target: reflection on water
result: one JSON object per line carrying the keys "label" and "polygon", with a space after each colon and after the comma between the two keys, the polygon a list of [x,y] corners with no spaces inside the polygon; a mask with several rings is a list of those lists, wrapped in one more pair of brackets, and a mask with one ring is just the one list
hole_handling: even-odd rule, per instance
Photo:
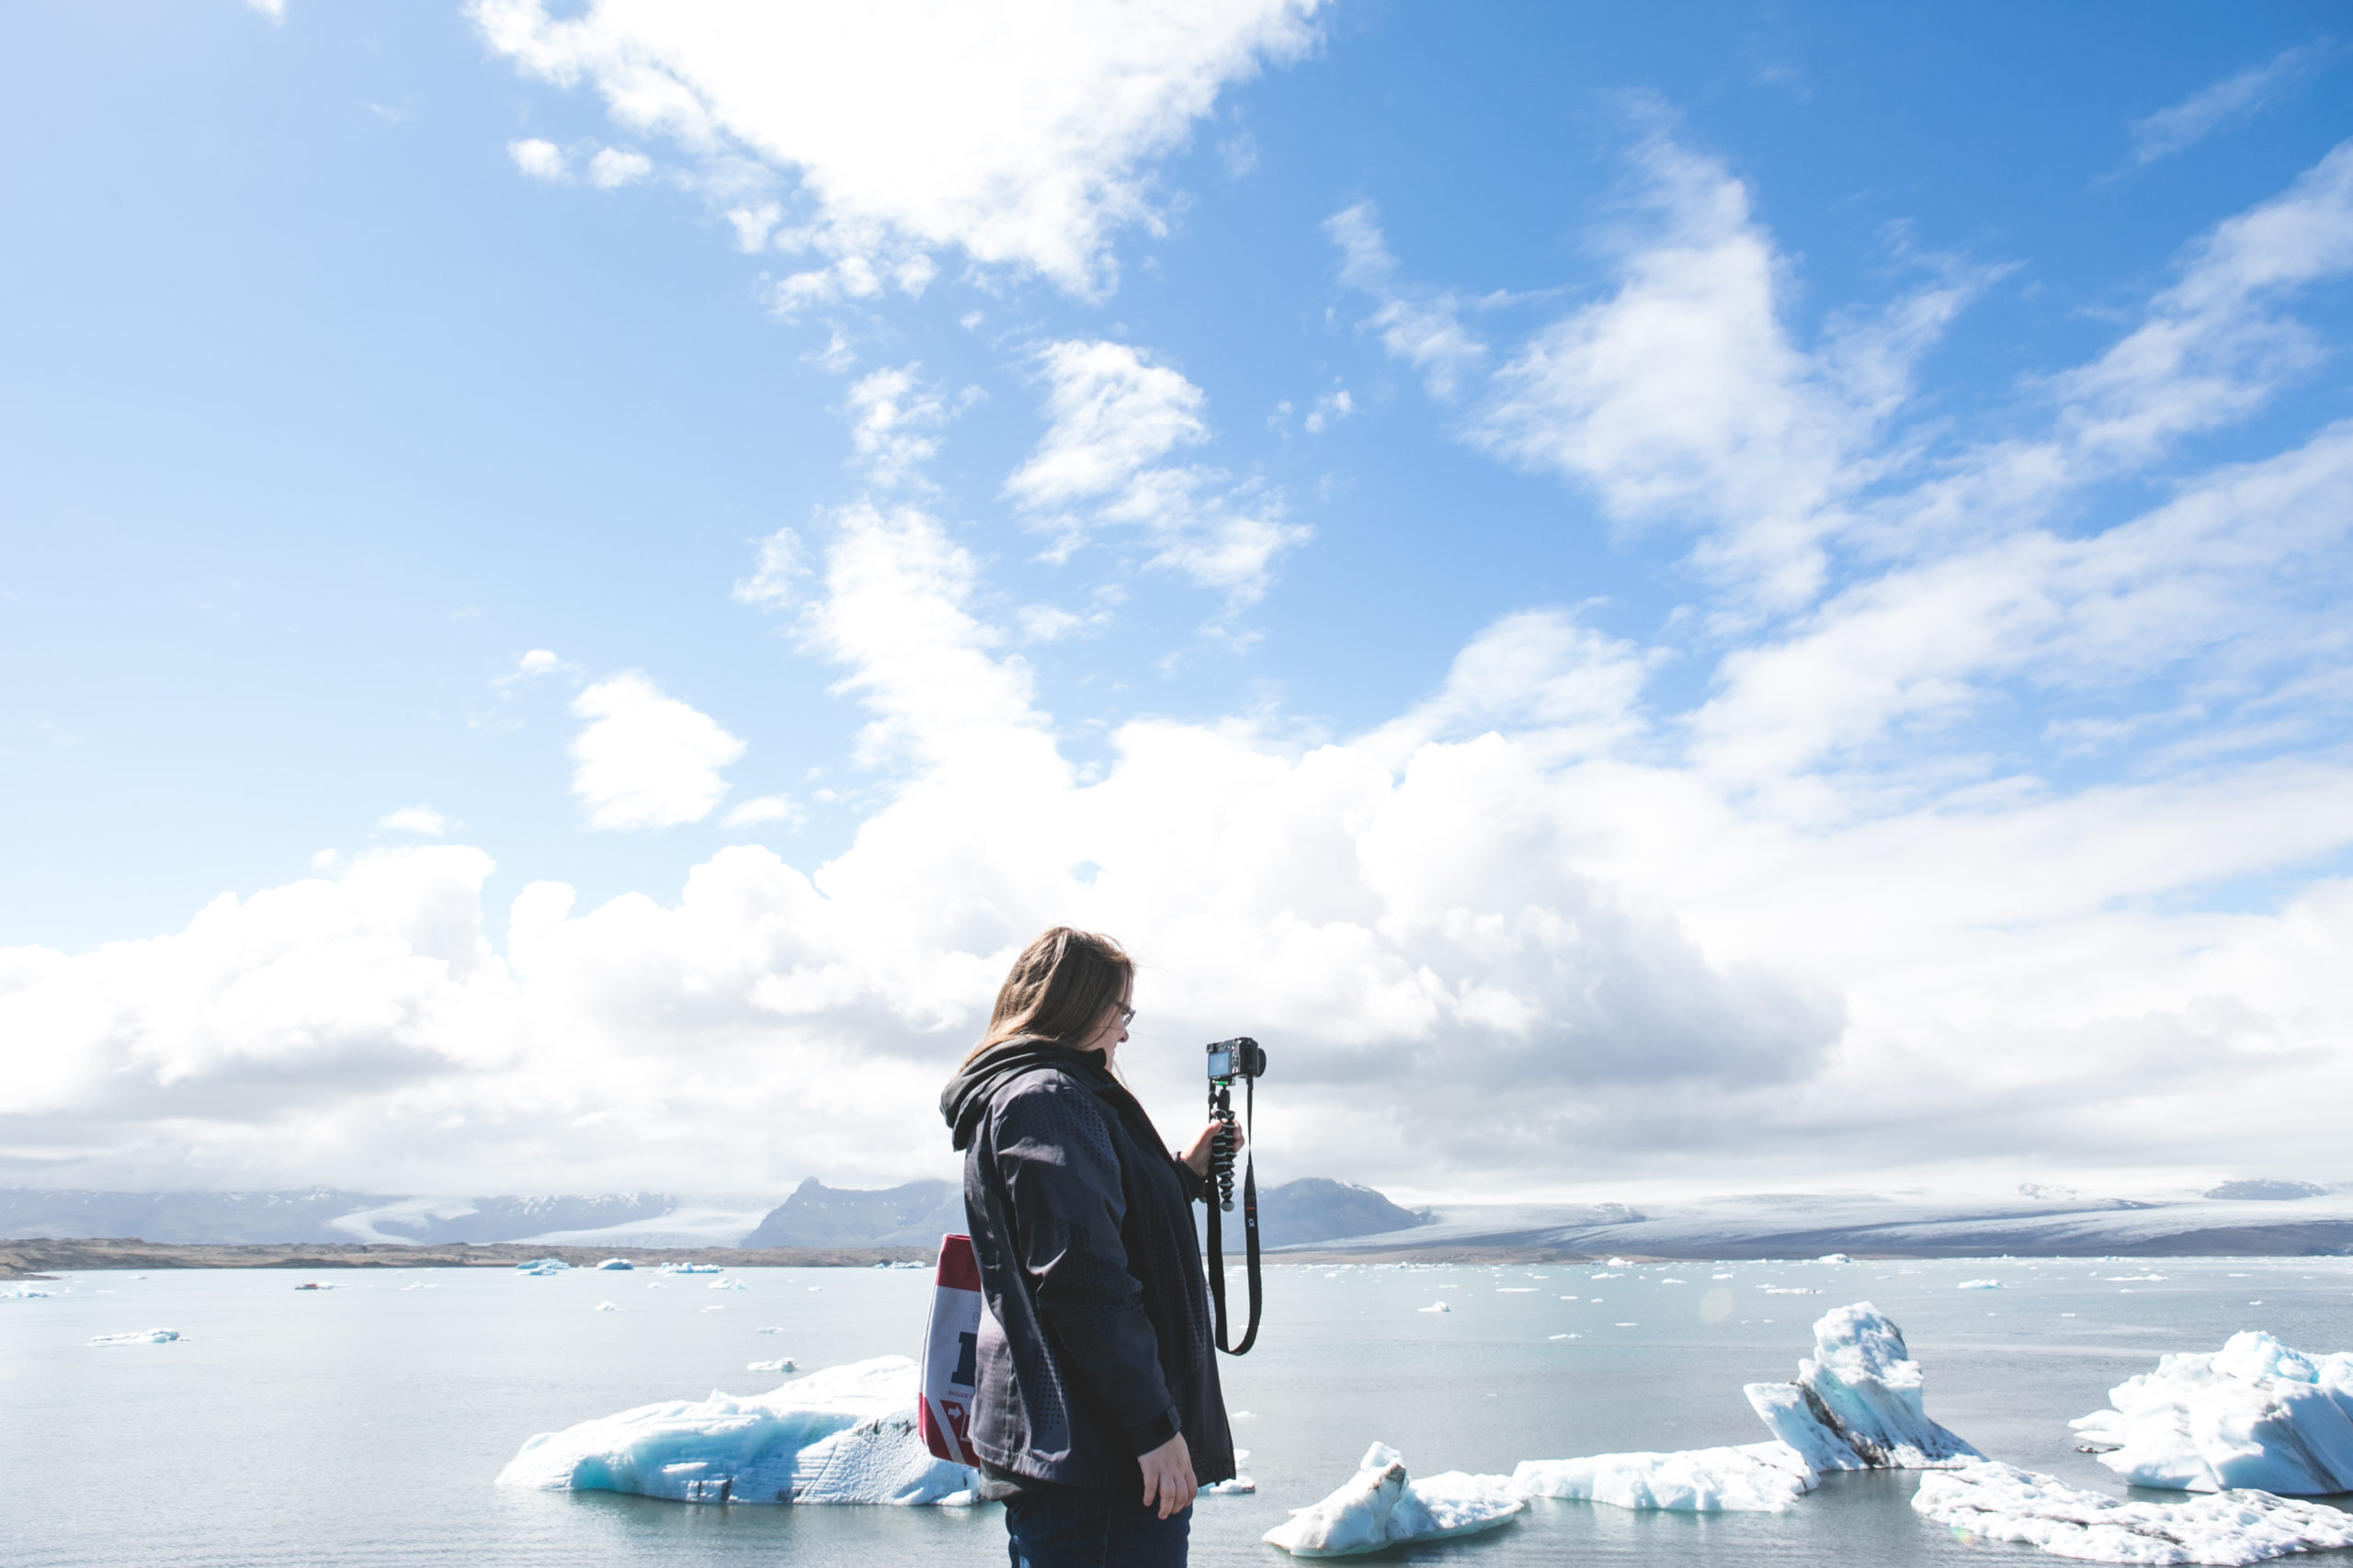
{"label": "reflection on water", "polygon": [[[636,1404],[773,1386],[745,1365],[790,1354],[804,1369],[916,1347],[929,1280],[915,1272],[749,1269],[730,1276],[749,1289],[711,1292],[701,1279],[582,1272],[532,1278],[504,1270],[326,1273],[200,1271],[71,1276],[46,1299],[0,1301],[0,1475],[7,1478],[6,1562],[33,1568],[355,1563],[981,1564],[1005,1561],[997,1510],[699,1507],[610,1495],[517,1493],[489,1483],[527,1436]],[[2002,1261],[1419,1268],[1271,1267],[1260,1347],[1224,1370],[1257,1495],[1206,1498],[1196,1508],[1195,1563],[1287,1562],[1258,1533],[1344,1481],[1370,1440],[1392,1442],[1415,1471],[1507,1471],[1518,1459],[1755,1441],[1766,1435],[1739,1393],[1742,1382],[1790,1378],[1813,1317],[1829,1306],[1870,1299],[1900,1322],[1926,1370],[1930,1414],[1993,1455],[2112,1492],[2115,1479],[2073,1449],[2065,1423],[2164,1351],[2216,1348],[2234,1329],[2263,1326],[2303,1349],[2353,1348],[2353,1263],[2343,1259],[2166,1260],[2154,1264]],[[2042,1560],[1956,1541],[1909,1511],[1909,1475],[1838,1475],[1787,1516],[1645,1514],[1547,1499],[1497,1534],[1381,1558],[1418,1563],[1859,1564]],[[89,1337],[160,1326],[182,1333],[176,1344],[89,1346]]]}

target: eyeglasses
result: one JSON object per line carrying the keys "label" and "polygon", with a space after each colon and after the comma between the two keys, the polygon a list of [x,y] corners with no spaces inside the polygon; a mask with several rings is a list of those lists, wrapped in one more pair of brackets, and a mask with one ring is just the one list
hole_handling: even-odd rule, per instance
{"label": "eyeglasses", "polygon": [[1122,1004],[1118,1006],[1121,1027],[1125,1028],[1132,1021],[1136,1015],[1136,1009],[1131,1006]]}

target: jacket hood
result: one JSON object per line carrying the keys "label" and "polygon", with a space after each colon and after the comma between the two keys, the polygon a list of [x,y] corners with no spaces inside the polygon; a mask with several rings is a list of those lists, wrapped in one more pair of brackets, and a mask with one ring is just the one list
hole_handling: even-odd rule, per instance
{"label": "jacket hood", "polygon": [[1057,1067],[1098,1092],[1105,1086],[1117,1084],[1102,1067],[1099,1053],[1079,1052],[1042,1038],[1024,1037],[998,1043],[959,1069],[943,1089],[939,1103],[942,1117],[952,1131],[952,1147],[959,1152],[968,1148],[997,1090],[1015,1076],[1042,1066]]}

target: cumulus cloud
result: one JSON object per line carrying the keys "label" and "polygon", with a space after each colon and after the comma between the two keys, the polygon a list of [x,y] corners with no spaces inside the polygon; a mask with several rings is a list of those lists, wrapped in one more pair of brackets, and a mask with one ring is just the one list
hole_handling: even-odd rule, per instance
{"label": "cumulus cloud", "polygon": [[745,745],[709,717],[685,703],[667,697],[646,676],[629,672],[589,686],[573,701],[573,715],[587,722],[571,744],[573,794],[584,805],[585,825],[601,830],[655,829],[700,821],[712,812],[730,788],[721,772],[742,756]]}
{"label": "cumulus cloud", "polygon": [[595,0],[576,16],[554,17],[541,0],[474,0],[470,9],[488,43],[527,74],[564,86],[586,83],[632,133],[663,136],[711,168],[713,187],[740,187],[747,160],[790,182],[798,221],[759,225],[782,248],[825,257],[800,291],[804,298],[853,297],[929,277],[928,253],[954,248],[979,265],[1032,271],[1083,295],[1110,287],[1110,238],[1124,226],[1160,227],[1153,165],[1185,140],[1226,87],[1310,47],[1320,0],[1154,0],[1114,6],[1086,0],[1043,0],[986,7],[914,0],[842,6],[762,6],[709,1],[667,6]]}
{"label": "cumulus cloud", "polygon": [[1150,564],[1223,593],[1232,606],[1252,602],[1265,592],[1276,559],[1312,537],[1305,526],[1286,522],[1280,497],[1206,466],[1165,461],[1176,450],[1210,440],[1204,392],[1173,368],[1154,363],[1143,350],[1115,342],[1074,340],[1051,344],[1039,355],[1049,428],[1029,460],[1006,481],[1005,492],[1039,522],[1062,535],[1054,553],[1063,556],[1084,540],[1089,524],[1135,527],[1154,545]]}
{"label": "cumulus cloud", "polygon": [[[1916,449],[1901,425],[1919,339],[1952,304],[1912,297],[1810,339],[1789,327],[1773,238],[1712,165],[1677,166],[1596,290],[1461,387],[1495,449],[1611,498],[1631,525],[1684,528],[1783,586],[1761,612],[1752,576],[1714,579],[1751,614],[1740,636],[1612,635],[1590,609],[1527,605],[1476,632],[1422,696],[1361,733],[1306,740],[1285,716],[1129,719],[1074,760],[975,556],[926,504],[868,501],[765,542],[738,597],[774,609],[862,714],[855,824],[815,862],[735,844],[665,889],[587,906],[547,881],[487,910],[488,857],[460,845],[414,845],[201,911],[183,932],[88,952],[0,951],[0,1038],[40,1043],[0,1086],[0,1158],[56,1182],[347,1186],[401,1190],[761,1187],[809,1175],[876,1184],[953,1169],[931,1102],[1021,942],[1057,920],[1116,932],[1142,960],[1137,1033],[1122,1065],[1164,1116],[1197,1106],[1199,1042],[1247,1029],[1273,1050],[1258,1144],[1288,1167],[1434,1193],[1539,1192],[1651,1179],[1852,1183],[2012,1161],[2105,1172],[2235,1163],[2249,1146],[2333,1169],[2353,1074],[2353,1008],[2336,959],[2351,944],[2353,646],[2340,626],[2353,571],[2353,425],[2328,424],[2229,464],[2155,470],[2181,436],[2257,410],[2300,363],[2248,346],[2300,342],[2296,291],[2345,270],[2343,152],[2273,198],[2198,236],[2109,351],[2043,377],[2000,412],[2006,435]],[[1146,355],[1082,344],[1019,498],[1087,520],[1207,440],[1199,389]],[[638,675],[585,691],[575,760],[632,826],[709,816],[741,743]],[[1641,347],[1671,381],[1712,352],[1772,411],[1700,408],[1683,447],[1644,421],[1658,390],[1621,363]],[[2087,519],[2062,504],[2095,478],[2162,477],[2154,500]],[[1072,630],[1044,611],[1014,618],[1030,637]]]}
{"label": "cumulus cloud", "polygon": [[922,468],[937,454],[938,443],[931,434],[948,424],[957,410],[943,388],[921,381],[919,363],[877,369],[852,385],[848,394],[853,449],[871,482],[884,488],[918,482]]}
{"label": "cumulus cloud", "polygon": [[2131,122],[2134,165],[2143,166],[2188,149],[2231,122],[2251,117],[2291,96],[2336,51],[2333,40],[2325,39],[2286,50],[2261,65],[2247,68],[2205,87],[2181,102]]}
{"label": "cumulus cloud", "polygon": [[563,179],[567,173],[567,163],[563,151],[551,142],[540,138],[517,140],[508,144],[507,153],[518,170],[529,176],[548,181]]}
{"label": "cumulus cloud", "polygon": [[588,182],[600,188],[615,188],[642,181],[651,174],[654,166],[651,159],[640,153],[605,146],[589,160]]}
{"label": "cumulus cloud", "polygon": [[444,815],[423,804],[397,809],[380,818],[376,825],[380,828],[413,834],[428,837],[441,837],[451,824]]}

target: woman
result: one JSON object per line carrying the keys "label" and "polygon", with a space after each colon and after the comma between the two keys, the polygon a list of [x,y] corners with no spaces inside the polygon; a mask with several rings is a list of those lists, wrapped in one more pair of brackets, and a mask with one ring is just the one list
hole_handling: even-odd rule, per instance
{"label": "woman", "polygon": [[1182,1156],[1171,1153],[1112,1069],[1131,1017],[1132,963],[1110,938],[1058,926],[1037,937],[1016,961],[997,997],[986,1035],[943,1092],[941,1108],[965,1157],[965,1204],[989,1314],[981,1327],[970,1438],[984,1476],[983,1495],[1005,1500],[1012,1568],[1182,1568],[1196,1491],[1235,1474],[1232,1441],[1211,1343],[1210,1312],[1190,1205],[1204,1197],[1216,1122],[1206,1125]]}

